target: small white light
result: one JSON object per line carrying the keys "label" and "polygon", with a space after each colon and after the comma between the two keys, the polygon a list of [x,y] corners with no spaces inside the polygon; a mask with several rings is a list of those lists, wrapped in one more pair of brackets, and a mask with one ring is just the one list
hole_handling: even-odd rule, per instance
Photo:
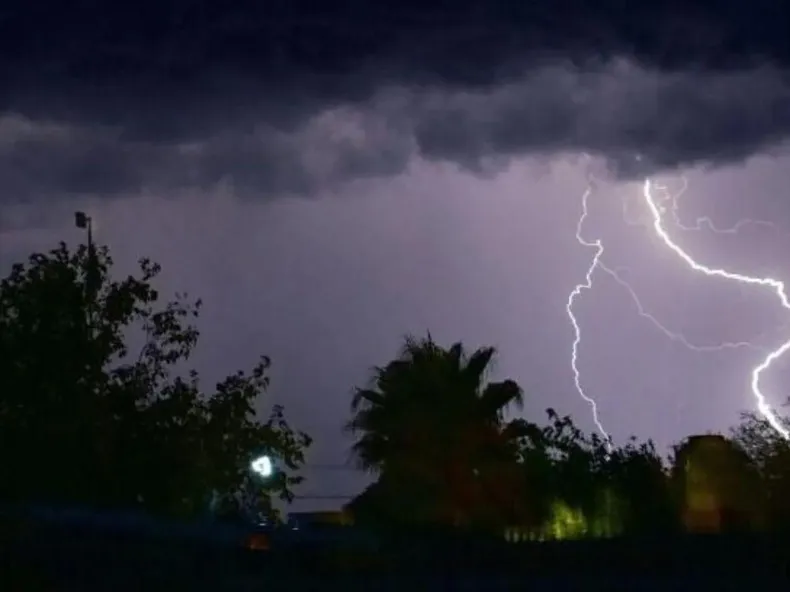
{"label": "small white light", "polygon": [[253,460],[251,464],[251,470],[259,476],[262,477],[267,478],[271,476],[273,471],[272,462],[269,456],[264,455]]}

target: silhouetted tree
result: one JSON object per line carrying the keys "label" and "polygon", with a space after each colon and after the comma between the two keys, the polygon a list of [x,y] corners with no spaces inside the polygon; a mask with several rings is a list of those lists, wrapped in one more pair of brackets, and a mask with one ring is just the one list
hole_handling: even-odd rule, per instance
{"label": "silhouetted tree", "polygon": [[601,443],[598,447],[597,456],[605,458],[601,463],[605,480],[610,484],[620,504],[620,525],[624,534],[646,534],[669,533],[677,531],[680,527],[677,503],[672,493],[668,469],[657,452],[652,441],[640,442],[632,436],[625,445],[606,451]]}
{"label": "silhouetted tree", "polygon": [[[768,523],[774,529],[790,530],[790,443],[771,426],[767,420],[755,413],[750,412],[741,414],[741,422],[732,431],[732,438],[746,453],[759,472],[766,499]],[[781,420],[785,428],[790,429],[790,418],[782,416]]]}
{"label": "silhouetted tree", "polygon": [[640,444],[633,438],[624,446],[610,449],[598,435],[587,436],[575,425],[569,416],[560,417],[553,409],[548,409],[548,424],[542,427],[532,426],[521,442],[522,463],[526,473],[529,504],[536,512],[537,524],[533,521],[531,525],[541,536],[554,537],[608,536],[669,529],[675,524],[675,510],[670,493],[666,470],[651,441]]}
{"label": "silhouetted tree", "polygon": [[390,508],[390,515],[417,522],[491,526],[507,524],[518,514],[522,496],[521,478],[517,463],[517,442],[523,427],[521,422],[507,422],[504,416],[507,407],[523,404],[522,389],[513,381],[485,382],[496,349],[488,347],[467,354],[460,342],[444,349],[429,337],[425,339],[407,338],[399,356],[385,366],[376,368],[370,388],[357,389],[352,401],[353,417],[347,428],[358,438],[352,450],[361,468],[378,474],[379,480],[356,504],[357,508]]}
{"label": "silhouetted tree", "polygon": [[[212,497],[221,505],[238,503],[240,491],[255,492],[258,504],[268,508],[272,494],[287,500],[299,478],[291,473],[302,464],[309,437],[288,427],[281,407],[275,407],[266,421],[256,419],[255,406],[268,384],[269,359],[263,357],[251,372],[233,373],[208,393],[202,389],[196,372],[182,373],[199,336],[190,320],[198,316],[200,303],[181,295],[162,306],[152,283],[161,269],[147,259],[140,260],[139,276],[118,280],[111,277],[112,262],[107,248],[69,250],[63,243],[48,254],[33,254],[26,265],[17,263],[0,285],[0,427],[4,446],[0,446],[0,493],[2,497],[118,505],[140,504],[151,510],[185,515],[203,510]],[[279,460],[281,469],[265,486],[251,486],[248,465],[251,455],[263,450]]]}

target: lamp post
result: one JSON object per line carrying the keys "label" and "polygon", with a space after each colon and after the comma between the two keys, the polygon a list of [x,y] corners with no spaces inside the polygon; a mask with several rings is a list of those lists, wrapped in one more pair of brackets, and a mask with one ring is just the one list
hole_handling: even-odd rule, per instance
{"label": "lamp post", "polygon": [[92,318],[93,310],[92,305],[96,287],[96,264],[92,233],[92,218],[82,211],[77,211],[75,214],[75,226],[80,229],[87,229],[87,240],[88,258],[86,266],[86,301],[88,321],[89,328],[92,327]]}
{"label": "lamp post", "polygon": [[[273,458],[265,453],[252,459],[249,466],[250,472],[257,481],[260,486],[266,487],[266,484],[270,482],[275,473]],[[248,508],[248,512],[250,512],[259,526],[271,525],[273,517],[271,513],[271,507],[265,512],[261,512],[258,503],[258,493],[251,491],[252,495],[250,499],[251,504]]]}
{"label": "lamp post", "polygon": [[92,218],[85,213],[86,212],[78,211],[75,214],[75,224],[77,228],[82,229],[87,229],[87,236],[89,254],[92,250]]}

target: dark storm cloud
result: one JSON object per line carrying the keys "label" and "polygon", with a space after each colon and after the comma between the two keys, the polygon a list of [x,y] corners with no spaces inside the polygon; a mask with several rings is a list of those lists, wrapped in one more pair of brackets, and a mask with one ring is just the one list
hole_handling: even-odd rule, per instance
{"label": "dark storm cloud", "polygon": [[[790,45],[783,24],[790,21],[785,3],[763,0],[748,2],[640,2],[625,9],[623,2],[558,0],[517,3],[477,2],[333,2],[330,10],[290,2],[163,2],[156,0],[122,3],[32,3],[15,0],[0,10],[0,109],[6,124],[0,131],[0,173],[6,198],[18,199],[62,193],[111,195],[145,188],[204,186],[230,179],[238,191],[259,195],[308,192],[351,178],[399,173],[414,153],[479,169],[489,157],[563,150],[584,151],[606,155],[624,175],[693,162],[736,160],[782,140],[790,128],[790,102],[783,72],[790,61]],[[335,137],[338,128],[361,125],[360,138]],[[382,99],[390,89],[399,92],[395,105]],[[321,117],[340,114],[329,123]]]}
{"label": "dark storm cloud", "polygon": [[437,158],[448,158],[469,164],[478,162],[488,154],[507,155],[542,152],[582,151],[605,156],[621,177],[632,177],[662,169],[701,163],[724,164],[742,159],[764,148],[781,142],[790,131],[790,88],[776,70],[766,68],[740,72],[686,74],[649,72],[620,62],[603,72],[582,73],[560,68],[547,68],[526,76],[524,80],[485,94],[447,94],[427,102],[416,124],[416,135],[422,154]]}

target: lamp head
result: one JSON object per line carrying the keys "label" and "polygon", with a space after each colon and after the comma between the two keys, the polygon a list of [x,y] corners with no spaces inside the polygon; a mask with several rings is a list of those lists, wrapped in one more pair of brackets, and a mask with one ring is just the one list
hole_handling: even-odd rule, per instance
{"label": "lamp head", "polygon": [[83,211],[79,211],[75,213],[75,223],[77,228],[84,229],[87,227],[89,218]]}
{"label": "lamp head", "polygon": [[253,460],[250,465],[250,468],[254,474],[261,478],[268,478],[272,476],[273,472],[273,464],[271,459],[268,455],[263,455]]}

